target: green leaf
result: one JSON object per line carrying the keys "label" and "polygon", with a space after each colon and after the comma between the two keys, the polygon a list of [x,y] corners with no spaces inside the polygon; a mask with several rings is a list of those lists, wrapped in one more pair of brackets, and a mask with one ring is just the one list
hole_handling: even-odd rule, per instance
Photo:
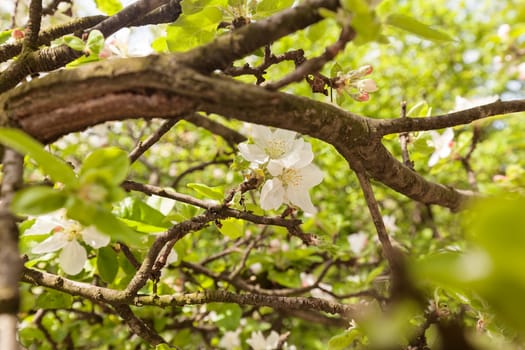
{"label": "green leaf", "polygon": [[95,0],[98,9],[105,13],[106,14],[111,16],[121,10],[123,7],[120,1],[118,0]]}
{"label": "green leaf", "polygon": [[129,170],[130,163],[126,152],[116,147],[108,147],[106,148],[98,149],[89,154],[83,163],[79,173],[80,179],[85,180],[100,176],[106,180],[111,184],[118,185],[125,179]]}
{"label": "green leaf", "polygon": [[39,215],[51,212],[61,208],[66,204],[67,196],[64,192],[45,186],[35,186],[18,191],[13,198],[11,205],[11,209],[15,212],[31,215]]}
{"label": "green leaf", "polygon": [[0,32],[0,44],[1,44],[8,40],[11,36],[12,30],[5,30]]}
{"label": "green leaf", "polygon": [[276,13],[292,6],[295,0],[263,0],[258,2],[256,8],[256,17],[259,18],[270,16]]}
{"label": "green leaf", "polygon": [[86,48],[90,54],[98,56],[104,47],[104,37],[102,33],[98,30],[92,30],[89,34],[87,41]]}
{"label": "green leaf", "polygon": [[106,246],[108,247],[103,247],[98,250],[97,261],[97,268],[100,275],[103,281],[107,283],[112,283],[114,280],[117,274],[119,266],[117,255],[112,247]]}
{"label": "green leaf", "polygon": [[370,8],[367,1],[365,0],[343,0],[342,5],[344,9],[352,12],[356,15],[358,16],[362,15],[366,15],[370,13]]}
{"label": "green leaf", "polygon": [[66,35],[62,37],[62,42],[69,47],[77,51],[82,51],[85,49],[86,45],[83,40],[76,36],[72,35]]}
{"label": "green leaf", "polygon": [[270,270],[268,276],[269,279],[289,288],[297,288],[301,283],[300,276],[296,271],[292,269],[285,270],[287,271],[282,271]]}
{"label": "green leaf", "polygon": [[68,186],[75,186],[78,182],[75,173],[69,165],[61,159],[53,155],[45,150],[42,144],[32,138],[20,130],[9,128],[0,128],[0,142],[22,154],[26,154],[38,163],[38,164],[51,179],[56,182],[60,182]]}
{"label": "green leaf", "polygon": [[161,212],[153,208],[141,200],[136,198],[131,198],[129,197],[119,203],[118,215],[123,218],[152,225],[159,227],[166,228],[170,227],[172,225]]}
{"label": "green leaf", "polygon": [[331,338],[328,343],[328,350],[340,350],[347,349],[358,337],[362,336],[362,332],[357,328],[353,328],[348,330],[347,330],[341,334],[339,334]]}
{"label": "green leaf", "polygon": [[93,220],[93,224],[98,230],[111,236],[114,240],[121,241],[129,245],[134,246],[141,246],[143,243],[142,236],[135,231],[130,228],[110,212],[102,208],[98,208],[97,212]]}
{"label": "green leaf", "polygon": [[73,196],[66,204],[68,217],[75,220],[79,221],[82,225],[87,226],[94,225],[99,231],[108,235],[114,239],[135,246],[139,246],[144,243],[142,241],[142,236],[128,226],[107,209],[101,206],[82,201],[82,200]]}
{"label": "green leaf", "polygon": [[400,14],[390,14],[386,19],[386,23],[406,31],[423,38],[429,40],[436,42],[447,41],[453,41],[454,39],[448,34],[444,32],[434,29],[427,25],[415,19],[415,18]]}
{"label": "green leaf", "polygon": [[242,314],[242,309],[239,305],[235,304],[211,303],[207,305],[207,310],[211,311],[215,311],[217,318],[214,322],[215,325],[226,330],[230,330],[231,331],[235,330],[239,327]]}
{"label": "green leaf", "polygon": [[209,187],[203,184],[195,183],[190,183],[186,186],[194,190],[198,193],[204,196],[204,197],[216,200],[221,201],[224,199],[224,192],[222,186],[214,187]]}
{"label": "green leaf", "polygon": [[407,113],[407,117],[415,117],[426,116],[428,112],[429,108],[429,106],[427,102],[423,100],[415,104]]}
{"label": "green leaf", "polygon": [[244,235],[244,221],[242,220],[231,218],[227,218],[229,219],[221,220],[221,225],[217,227],[221,233],[231,239],[235,239],[240,237]]}
{"label": "green leaf", "polygon": [[73,300],[72,296],[68,294],[49,289],[46,289],[44,293],[40,294],[37,298],[36,303],[37,307],[44,309],[65,309],[70,308]]}

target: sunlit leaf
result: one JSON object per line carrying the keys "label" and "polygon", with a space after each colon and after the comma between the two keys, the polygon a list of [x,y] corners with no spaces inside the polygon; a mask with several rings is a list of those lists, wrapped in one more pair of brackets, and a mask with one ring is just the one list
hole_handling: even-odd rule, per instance
{"label": "sunlit leaf", "polygon": [[53,155],[45,150],[42,144],[32,138],[20,130],[8,128],[0,128],[0,142],[20,153],[25,154],[32,158],[43,169],[46,174],[50,176],[53,181],[62,183],[71,186],[76,185],[78,181],[74,172],[70,166],[61,159]]}
{"label": "sunlit leaf", "polygon": [[11,208],[14,212],[32,215],[39,215],[51,212],[61,208],[64,206],[68,196],[62,191],[57,190],[47,186],[34,186],[18,191],[14,196],[11,204]]}
{"label": "sunlit leaf", "polygon": [[439,42],[442,41],[450,41],[454,40],[450,35],[442,31],[433,28],[423,23],[412,17],[400,14],[392,14],[387,17],[385,22],[388,24],[404,30],[428,40]]}

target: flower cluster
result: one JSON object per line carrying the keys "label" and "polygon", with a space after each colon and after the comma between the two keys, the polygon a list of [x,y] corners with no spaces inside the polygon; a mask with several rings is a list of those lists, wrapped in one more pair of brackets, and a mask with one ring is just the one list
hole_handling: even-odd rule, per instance
{"label": "flower cluster", "polygon": [[299,138],[295,132],[280,129],[272,130],[266,127],[254,125],[252,129],[252,135],[253,143],[246,142],[239,144],[239,151],[244,158],[260,169],[265,169],[268,177],[262,188],[260,197],[261,201],[261,208],[267,210],[276,209],[283,203],[294,205],[300,208],[306,213],[315,214],[318,210],[313,206],[308,192],[310,188],[319,184],[323,178],[323,173],[316,165],[312,164],[313,154],[310,144]]}
{"label": "flower cluster", "polygon": [[371,98],[369,94],[378,90],[378,88],[374,80],[366,78],[364,80],[363,77],[372,73],[374,68],[370,65],[364,65],[356,70],[352,70],[346,73],[339,72],[333,83],[339,94],[346,93],[355,100],[361,102],[367,101]]}
{"label": "flower cluster", "polygon": [[77,222],[66,218],[65,211],[61,210],[50,214],[39,216],[36,220],[32,227],[25,231],[26,234],[46,234],[51,232],[51,236],[46,239],[31,249],[33,254],[43,254],[61,250],[59,257],[59,265],[68,275],[75,275],[82,271],[87,260],[87,254],[85,248],[77,241],[81,240],[95,249],[108,245],[110,241],[110,237],[99,232],[93,227],[84,227]]}

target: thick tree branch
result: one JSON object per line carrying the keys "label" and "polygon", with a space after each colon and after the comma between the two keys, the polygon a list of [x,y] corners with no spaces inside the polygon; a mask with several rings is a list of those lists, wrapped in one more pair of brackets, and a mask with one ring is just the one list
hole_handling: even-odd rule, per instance
{"label": "thick tree branch", "polygon": [[[27,76],[34,73],[45,71],[49,71],[63,67],[63,66],[81,56],[82,52],[76,51],[64,45],[54,48],[46,48],[38,51],[34,51],[13,63],[10,67],[0,74],[0,92],[4,92],[15,86]],[[163,18],[170,11],[175,10],[175,13],[169,15],[177,17],[180,15],[180,7],[178,3],[173,0],[140,0],[128,6],[113,16],[107,18],[90,29],[91,30],[100,30],[106,37],[112,34],[121,28],[128,26],[135,25],[140,22],[137,18],[141,19],[141,14],[146,13],[145,18],[149,21],[157,17],[148,14],[153,11],[158,16]],[[166,10],[155,12],[154,10],[163,5],[168,7]]]}
{"label": "thick tree branch", "polygon": [[338,314],[347,319],[358,318],[362,317],[364,310],[361,306],[342,304],[317,298],[295,297],[290,297],[249,293],[238,294],[220,290],[208,290],[192,293],[179,293],[171,295],[141,295],[130,298],[121,291],[96,286],[81,282],[78,282],[49,273],[26,268],[21,279],[25,282],[65,292],[69,294],[86,298],[93,301],[107,303],[113,305],[118,305],[122,304],[139,306],[148,305],[163,307],[204,304],[214,302],[236,303],[242,305],[267,306],[278,309],[298,309],[322,311],[332,314]]}
{"label": "thick tree branch", "polygon": [[469,124],[474,121],[494,116],[521,112],[525,111],[525,99],[520,100],[498,101],[488,104],[464,110],[441,115],[424,118],[401,118],[380,120],[377,126],[377,132],[382,135],[405,132],[423,131],[440,129],[462,125]]}
{"label": "thick tree branch", "polygon": [[298,4],[298,6],[288,9],[266,19],[251,23],[240,28],[234,31],[230,34],[221,36],[217,38],[210,44],[196,48],[188,52],[184,53],[180,56],[181,61],[202,72],[211,72],[217,69],[225,69],[231,65],[234,61],[243,57],[261,47],[289,34],[306,27],[323,19],[318,12],[318,8],[326,8],[334,11],[338,6],[338,0],[308,0]]}
{"label": "thick tree branch", "polygon": [[3,165],[3,175],[1,189],[0,214],[0,330],[0,349],[11,350],[18,350],[18,344],[16,338],[17,316],[20,294],[18,289],[18,285],[22,268],[22,262],[19,255],[18,244],[18,229],[15,218],[9,209],[10,203],[15,191],[21,187],[23,170],[23,156],[8,148],[4,150]]}

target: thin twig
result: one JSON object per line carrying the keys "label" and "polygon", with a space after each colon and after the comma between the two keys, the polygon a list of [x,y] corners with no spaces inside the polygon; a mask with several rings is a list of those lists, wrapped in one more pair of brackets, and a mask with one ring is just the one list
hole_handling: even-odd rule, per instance
{"label": "thin twig", "polygon": [[[410,137],[408,132],[399,133],[400,145],[401,143],[402,157],[404,165],[413,170],[414,170],[414,163],[410,160],[410,156],[408,150],[409,137]],[[401,106],[401,118],[405,118],[407,117],[406,112],[407,114],[407,105],[406,101],[402,101]]]}
{"label": "thin twig", "polygon": [[130,163],[134,162],[144,153],[150,148],[180,120],[182,118],[175,118],[169,119],[164,121],[156,131],[152,134],[143,142],[139,141],[133,150],[129,153],[129,157]]}
{"label": "thin twig", "polygon": [[136,334],[141,337],[152,345],[156,345],[166,343],[166,341],[149,326],[134,314],[129,306],[124,304],[114,306],[115,310],[118,314],[128,325],[132,332]]}
{"label": "thin twig", "polygon": [[339,52],[343,50],[347,42],[351,41],[356,35],[355,31],[349,27],[345,27],[341,32],[339,39],[333,44],[325,49],[325,51],[322,55],[306,61],[302,64],[294,71],[277,82],[266,84],[265,87],[270,90],[276,90],[294,82],[298,82],[309,75],[317,72],[328,62],[332,60]]}
{"label": "thin twig", "polygon": [[380,242],[382,246],[383,254],[389,263],[392,270],[395,270],[398,265],[397,256],[392,245],[379,209],[370,181],[364,171],[356,170],[356,174],[363,192],[368,208],[373,220],[378,236]]}

